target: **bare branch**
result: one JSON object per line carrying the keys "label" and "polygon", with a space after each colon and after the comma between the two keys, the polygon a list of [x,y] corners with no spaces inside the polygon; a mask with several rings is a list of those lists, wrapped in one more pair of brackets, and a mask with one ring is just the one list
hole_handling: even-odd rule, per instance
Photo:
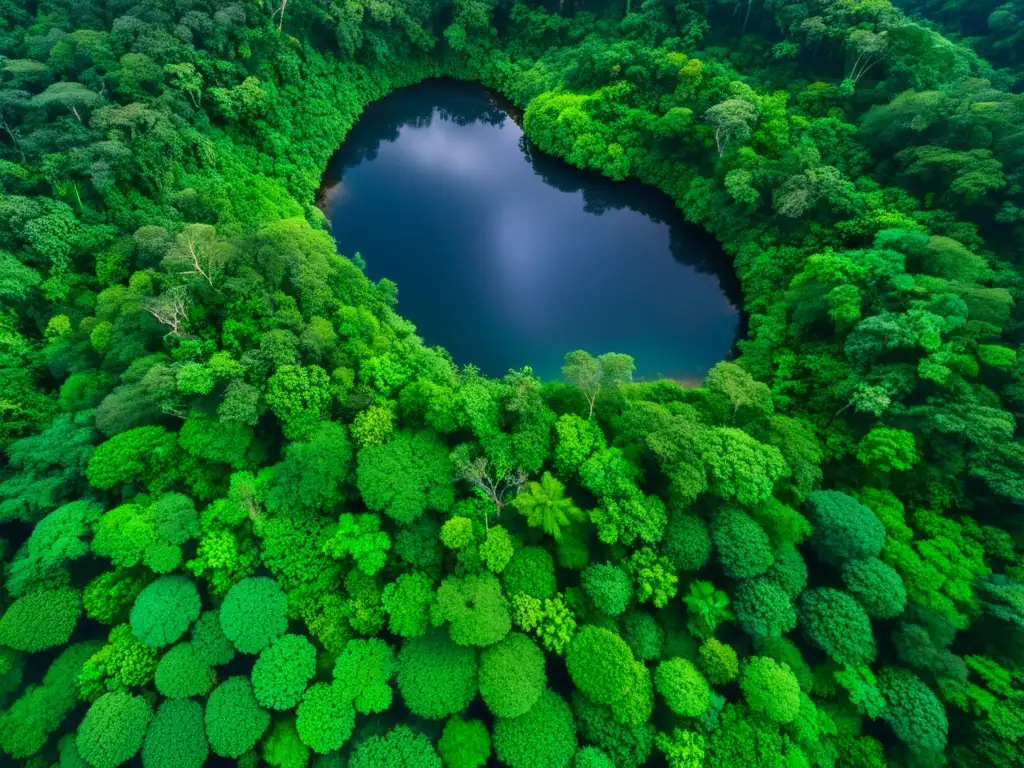
{"label": "bare branch", "polygon": [[166,335],[183,336],[182,330],[188,321],[188,297],[183,289],[177,288],[170,290],[159,296],[146,298],[142,308],[154,317],[161,324],[166,326],[170,329]]}

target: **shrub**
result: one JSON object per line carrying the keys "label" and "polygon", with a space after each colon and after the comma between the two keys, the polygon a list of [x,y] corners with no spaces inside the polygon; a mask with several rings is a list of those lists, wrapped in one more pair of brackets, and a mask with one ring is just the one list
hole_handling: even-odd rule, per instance
{"label": "shrub", "polygon": [[76,744],[80,756],[94,768],[114,768],[128,761],[140,751],[152,714],[150,704],[142,697],[132,695],[124,691],[116,691],[105,694],[95,701],[85,715],[78,729]]}
{"label": "shrub", "polygon": [[704,567],[712,554],[712,542],[708,527],[704,520],[692,514],[675,512],[670,515],[664,538],[661,544],[662,549],[677,571],[697,571]]}
{"label": "shrub", "polygon": [[209,748],[204,728],[202,707],[198,702],[190,700],[171,700],[161,704],[147,731],[142,750],[142,768],[202,768],[208,759]]}
{"label": "shrub", "polygon": [[293,709],[298,703],[306,689],[307,683],[316,673],[316,649],[303,635],[285,634],[273,641],[268,647],[261,651],[252,671],[252,686],[257,701],[261,706],[276,710]]}
{"label": "shrub", "polygon": [[316,683],[307,690],[297,710],[296,724],[298,735],[302,742],[315,752],[325,754],[339,750],[351,736],[355,722],[355,711],[351,703],[338,693],[334,687],[325,683]]}
{"label": "shrub", "polygon": [[429,739],[405,726],[399,725],[382,736],[372,736],[361,742],[354,748],[347,768],[442,768],[441,760]]}
{"label": "shrub", "polygon": [[655,671],[654,680],[655,689],[661,694],[670,710],[676,714],[686,717],[698,717],[706,711],[710,702],[710,689],[704,677],[694,664],[683,658],[675,658],[660,663]]}
{"label": "shrub", "polygon": [[712,527],[712,536],[720,563],[727,576],[737,579],[753,578],[766,572],[773,562],[773,554],[768,536],[756,521],[748,515],[735,509],[725,509],[715,516]]}
{"label": "shrub", "polygon": [[779,637],[796,627],[797,617],[795,609],[787,593],[774,582],[764,578],[745,580],[737,588],[734,595],[733,606],[739,626],[757,642],[770,637]]}
{"label": "shrub", "polygon": [[464,720],[458,717],[453,717],[448,720],[438,744],[438,750],[446,768],[482,768],[487,762],[491,753],[491,744],[490,735],[484,723],[478,720]]}
{"label": "shrub", "polygon": [[496,717],[513,718],[523,714],[534,705],[546,686],[546,679],[544,654],[531,639],[521,633],[511,633],[499,643],[487,649],[481,656],[479,671],[479,686],[482,699]]}
{"label": "shrub", "polygon": [[477,694],[477,663],[475,650],[454,644],[445,633],[435,630],[427,635],[407,641],[403,646],[398,658],[397,684],[406,705],[413,714],[430,719],[443,719],[463,711]]}
{"label": "shrub", "polygon": [[502,572],[502,578],[507,594],[511,597],[522,592],[541,601],[553,597],[557,589],[554,562],[553,558],[545,549],[538,547],[525,547],[514,554],[511,560]]}
{"label": "shrub", "polygon": [[801,690],[797,678],[789,667],[770,658],[760,656],[751,658],[745,665],[739,682],[749,706],[753,711],[763,713],[775,722],[784,723],[792,722],[796,718],[800,705]]}
{"label": "shrub", "polygon": [[155,681],[156,687],[160,694],[170,699],[180,699],[207,695],[214,685],[215,677],[213,670],[200,656],[192,644],[185,642],[174,646],[165,653],[156,667]]}
{"label": "shrub", "polygon": [[610,564],[595,564],[584,570],[581,576],[581,584],[584,590],[599,611],[610,616],[618,616],[625,611],[633,595],[633,587],[630,578],[622,569]]}
{"label": "shrub", "polygon": [[461,578],[449,577],[443,581],[437,592],[436,603],[432,610],[433,624],[447,622],[452,640],[459,645],[486,647],[501,640],[511,630],[511,618],[508,605],[497,577],[489,573],[482,573]]}
{"label": "shrub", "polygon": [[943,705],[928,686],[911,672],[900,668],[891,667],[882,669],[878,675],[878,687],[888,705],[883,717],[888,722],[896,736],[908,746],[912,752],[934,758],[940,755],[946,746],[948,730],[948,722]]}
{"label": "shrub", "polygon": [[249,680],[245,677],[237,676],[225,680],[210,695],[206,706],[205,719],[207,735],[214,753],[222,757],[236,759],[252,748],[267,729],[271,719],[269,713],[259,707]]}
{"label": "shrub", "polygon": [[246,654],[257,654],[273,640],[287,631],[287,598],[275,580],[264,577],[245,578],[229,590],[220,609],[220,621],[224,634],[234,645],[237,650]]}
{"label": "shrub", "polygon": [[81,596],[77,591],[69,588],[37,590],[15,600],[7,609],[0,621],[0,645],[19,651],[34,653],[67,643],[76,627],[82,611]]}
{"label": "shrub", "polygon": [[144,588],[137,598],[131,612],[130,621],[133,632],[138,639],[150,647],[160,648],[177,642],[199,616],[201,607],[200,598],[195,583],[189,578],[182,576],[163,576]]}
{"label": "shrub", "polygon": [[567,668],[576,687],[595,702],[612,705],[624,698],[635,683],[634,659],[629,647],[622,638],[609,630],[592,625],[584,625],[570,641],[566,655]]}
{"label": "shrub", "polygon": [[864,607],[869,615],[881,619],[890,619],[900,615],[904,611],[907,601],[907,593],[902,578],[892,567],[877,558],[864,558],[845,562],[842,567],[842,578],[847,589]]}
{"label": "shrub", "polygon": [[723,685],[729,683],[737,677],[739,670],[738,658],[735,649],[730,645],[721,642],[714,638],[709,638],[700,648],[698,654],[699,664],[711,683],[715,685]]}
{"label": "shrub", "polygon": [[526,713],[515,718],[499,718],[495,723],[493,731],[494,746],[497,758],[510,768],[568,768],[577,748],[576,732],[573,717],[568,705],[558,696],[549,690],[545,690],[535,705]]}
{"label": "shrub", "polygon": [[848,495],[835,491],[814,491],[807,496],[809,514],[813,527],[811,542],[816,553],[827,562],[838,564],[846,560],[875,557],[881,552],[885,538],[885,527],[870,509]]}
{"label": "shrub", "polygon": [[876,657],[876,648],[868,615],[858,602],[844,592],[830,588],[822,588],[805,592],[800,598],[800,621],[804,631],[810,641],[840,665],[854,666],[871,663]]}

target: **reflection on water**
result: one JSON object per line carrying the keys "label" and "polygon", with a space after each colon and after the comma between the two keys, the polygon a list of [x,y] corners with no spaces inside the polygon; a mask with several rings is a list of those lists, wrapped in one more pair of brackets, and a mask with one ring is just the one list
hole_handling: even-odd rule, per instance
{"label": "reflection on water", "polygon": [[331,221],[341,254],[362,253],[371,279],[390,278],[399,284],[399,312],[415,324],[426,343],[445,346],[459,363],[473,363],[492,376],[529,364],[543,378],[557,377],[564,352],[574,349],[624,352],[637,358],[637,376],[663,375],[686,381],[699,380],[710,366],[730,353],[740,325],[739,292],[728,260],[711,237],[684,222],[665,195],[635,183],[616,183],[571,167],[531,146],[502,104],[481,87],[446,81],[435,81],[397,92],[367,109],[329,166],[320,203]]}

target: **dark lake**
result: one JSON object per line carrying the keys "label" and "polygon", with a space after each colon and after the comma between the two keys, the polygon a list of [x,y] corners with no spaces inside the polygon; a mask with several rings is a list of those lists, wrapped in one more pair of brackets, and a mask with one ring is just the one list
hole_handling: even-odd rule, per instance
{"label": "dark lake", "polygon": [[685,222],[666,195],[637,183],[619,183],[574,168],[537,150],[525,137],[504,104],[482,87],[442,80],[403,89],[368,107],[330,164],[321,199],[342,255],[362,255],[370,279],[391,278],[399,287],[399,313],[415,324],[426,344],[446,347],[459,364],[472,363],[495,377],[527,365],[543,378],[559,378],[563,354],[580,347],[596,355],[613,350],[634,356],[637,377],[665,376],[688,381],[697,379],[732,350],[740,324],[739,294],[730,262],[712,237]]}

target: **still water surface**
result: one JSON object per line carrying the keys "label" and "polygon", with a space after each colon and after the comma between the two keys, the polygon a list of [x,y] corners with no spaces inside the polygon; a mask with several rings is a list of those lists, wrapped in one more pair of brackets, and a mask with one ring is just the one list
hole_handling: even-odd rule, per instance
{"label": "still water surface", "polygon": [[699,380],[714,363],[730,355],[740,324],[739,295],[728,259],[710,236],[685,222],[665,195],[639,184],[614,182],[576,169],[535,149],[506,110],[507,106],[483,88],[451,81],[433,81],[394,93],[366,110],[329,166],[321,199],[342,255],[362,254],[370,279],[389,278],[399,284],[399,312],[414,324],[427,344],[445,346],[459,364],[473,363],[491,376],[528,365],[542,378],[557,378],[564,353],[574,349],[623,352],[635,357],[638,377],[666,376],[687,381]]}

